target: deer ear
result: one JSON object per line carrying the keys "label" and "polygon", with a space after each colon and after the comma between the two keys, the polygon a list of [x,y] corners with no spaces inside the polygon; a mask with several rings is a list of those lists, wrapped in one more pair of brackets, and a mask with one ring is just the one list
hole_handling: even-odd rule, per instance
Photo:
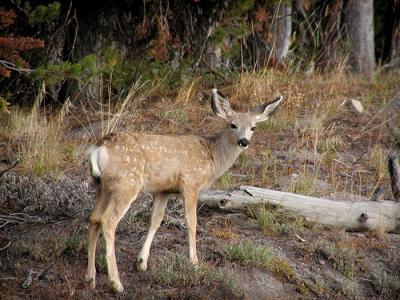
{"label": "deer ear", "polygon": [[221,94],[218,90],[214,88],[212,91],[211,102],[211,106],[214,113],[218,116],[224,119],[225,119],[229,116],[231,116],[234,112],[231,107],[226,97]]}
{"label": "deer ear", "polygon": [[276,99],[269,103],[260,105],[252,108],[251,107],[250,112],[256,119],[256,123],[265,121],[270,117],[268,116],[272,115],[282,102],[284,97],[280,96],[276,98]]}

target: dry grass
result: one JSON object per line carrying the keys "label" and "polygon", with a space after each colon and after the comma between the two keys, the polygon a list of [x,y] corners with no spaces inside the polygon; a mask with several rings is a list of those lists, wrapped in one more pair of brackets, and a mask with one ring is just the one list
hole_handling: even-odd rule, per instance
{"label": "dry grass", "polygon": [[17,160],[21,161],[19,166],[23,173],[32,173],[41,176],[51,171],[58,171],[64,159],[63,146],[62,142],[63,134],[63,128],[62,124],[65,116],[68,112],[69,108],[69,101],[66,101],[63,107],[53,119],[49,120],[45,112],[40,108],[45,92],[45,86],[43,85],[33,106],[30,111],[26,111],[16,108],[10,111],[4,133],[4,138],[7,142],[7,154],[8,160],[13,161]]}
{"label": "dry grass", "polygon": [[212,233],[216,238],[226,240],[236,240],[238,237],[239,239],[239,234],[234,231],[233,228],[233,223],[226,219],[222,227],[212,229]]}
{"label": "dry grass", "polygon": [[109,92],[109,96],[106,102],[102,96],[100,102],[101,129],[101,134],[102,136],[111,132],[115,132],[120,128],[122,120],[122,116],[130,110],[131,112],[134,108],[133,105],[141,101],[145,96],[139,93],[142,91],[146,84],[146,82],[143,82],[139,79],[131,85],[130,89],[126,96],[122,99],[118,98],[118,100],[115,104],[111,99],[111,92]]}
{"label": "dry grass", "polygon": [[240,236],[230,228],[220,228],[218,229],[214,229],[212,230],[212,234],[217,238],[225,240],[229,240],[236,239]]}
{"label": "dry grass", "polygon": [[351,95],[354,89],[355,81],[359,82],[359,79],[354,80],[346,74],[345,64],[338,64],[336,68],[327,74],[315,73],[310,76],[305,75],[302,73],[295,73],[291,70],[279,71],[271,69],[260,72],[252,72],[242,73],[235,84],[232,88],[231,98],[234,105],[240,108],[246,108],[249,104],[253,105],[258,104],[272,100],[277,95],[283,95],[286,100],[284,105],[286,120],[290,121],[298,118],[298,113],[306,111],[310,113],[324,111],[327,117],[337,110],[337,106],[344,97]]}
{"label": "dry grass", "polygon": [[183,123],[189,121],[189,117],[187,111],[183,108],[179,109],[178,109],[163,111],[159,113],[158,112],[157,118],[158,118],[160,122],[166,120],[166,119],[175,121],[175,122],[179,123]]}
{"label": "dry grass", "polygon": [[321,153],[328,152],[340,152],[344,147],[344,143],[341,136],[337,135],[333,135],[335,136],[330,136],[324,139],[322,139],[318,140],[318,142],[316,146],[317,147],[317,151]]}
{"label": "dry grass", "polygon": [[181,86],[177,92],[177,97],[176,95],[175,101],[176,103],[183,104],[185,105],[194,101],[198,95],[200,90],[200,88],[201,78],[196,77],[198,78],[191,78],[183,81],[181,85]]}
{"label": "dry grass", "polygon": [[384,177],[388,177],[387,164],[387,159],[388,155],[387,154],[381,145],[377,144],[371,148],[368,154],[368,159],[370,163],[370,164],[375,172],[377,181],[381,181]]}

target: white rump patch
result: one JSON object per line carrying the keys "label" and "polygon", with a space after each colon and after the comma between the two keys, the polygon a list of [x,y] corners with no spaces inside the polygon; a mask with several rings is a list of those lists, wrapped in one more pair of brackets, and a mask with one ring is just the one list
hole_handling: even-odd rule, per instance
{"label": "white rump patch", "polygon": [[104,168],[107,163],[108,159],[108,154],[107,150],[105,146],[101,146],[99,147],[91,146],[88,151],[89,157],[89,161],[91,168],[92,176],[99,178]]}

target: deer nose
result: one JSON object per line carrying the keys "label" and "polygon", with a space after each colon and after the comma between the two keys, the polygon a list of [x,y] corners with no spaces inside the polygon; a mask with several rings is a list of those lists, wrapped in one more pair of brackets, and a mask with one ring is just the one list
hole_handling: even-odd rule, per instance
{"label": "deer nose", "polygon": [[250,141],[248,139],[244,138],[242,140],[241,138],[238,142],[238,145],[243,148],[247,148],[250,143]]}

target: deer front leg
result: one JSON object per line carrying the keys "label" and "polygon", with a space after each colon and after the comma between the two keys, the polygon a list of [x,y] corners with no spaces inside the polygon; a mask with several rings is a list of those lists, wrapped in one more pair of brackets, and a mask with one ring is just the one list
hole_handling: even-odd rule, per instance
{"label": "deer front leg", "polygon": [[189,245],[189,256],[190,260],[193,265],[198,265],[198,259],[196,249],[196,237],[197,215],[197,206],[198,192],[193,190],[185,189],[183,193],[184,197],[185,214],[187,226],[187,230]]}
{"label": "deer front leg", "polygon": [[147,263],[149,255],[150,248],[155,234],[159,227],[164,217],[165,210],[168,200],[168,193],[158,193],[153,195],[153,210],[151,218],[151,224],[145,241],[138,257],[137,261],[138,265],[137,266],[139,271],[147,271]]}

